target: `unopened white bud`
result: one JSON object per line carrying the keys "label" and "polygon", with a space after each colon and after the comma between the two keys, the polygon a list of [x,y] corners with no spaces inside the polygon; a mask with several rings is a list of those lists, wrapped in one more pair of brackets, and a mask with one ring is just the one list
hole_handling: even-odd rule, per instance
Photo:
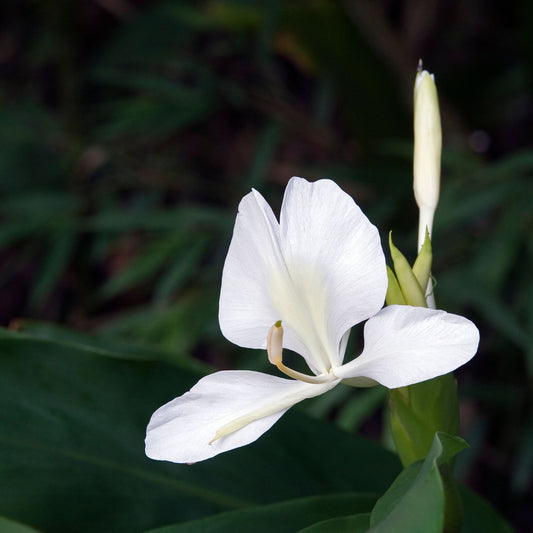
{"label": "unopened white bud", "polygon": [[414,193],[420,212],[419,234],[418,247],[421,248],[425,239],[426,227],[431,237],[434,214],[439,200],[442,138],[441,125],[437,91],[433,75],[424,70],[419,69],[416,77],[414,91]]}

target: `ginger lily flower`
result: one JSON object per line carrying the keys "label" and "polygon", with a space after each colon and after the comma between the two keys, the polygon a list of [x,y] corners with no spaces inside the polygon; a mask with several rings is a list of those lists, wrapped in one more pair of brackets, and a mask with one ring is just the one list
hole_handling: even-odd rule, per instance
{"label": "ginger lily flower", "polygon": [[[382,309],[387,287],[386,266],[378,232],[351,198],[329,179],[312,183],[300,178],[292,178],[286,189],[279,222],[262,196],[255,189],[241,200],[232,240],[223,271],[219,313],[221,330],[226,338],[239,346],[267,350],[269,360],[292,379],[288,379],[251,371],[221,371],[203,378],[190,391],[159,408],[153,415],[147,428],[146,453],[150,458],[181,463],[193,463],[253,442],[273,425],[290,407],[301,401],[324,393],[342,382],[362,386],[381,384],[389,388],[401,387],[448,373],[472,358],[476,351],[479,338],[477,328],[465,318],[430,309],[395,305]],[[365,320],[363,353],[344,365],[343,360],[350,327]],[[296,372],[282,363],[282,348],[293,350],[302,356],[310,369],[310,374]]]}

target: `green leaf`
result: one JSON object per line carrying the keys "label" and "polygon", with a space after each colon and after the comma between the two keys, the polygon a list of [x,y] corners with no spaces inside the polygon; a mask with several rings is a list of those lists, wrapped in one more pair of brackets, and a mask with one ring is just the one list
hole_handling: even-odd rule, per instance
{"label": "green leaf", "polygon": [[213,2],[209,14],[212,22],[225,29],[238,30],[255,30],[262,24],[264,17],[262,10],[258,6],[229,2]]}
{"label": "green leaf", "polygon": [[0,531],[3,533],[39,533],[37,530],[26,525],[8,519],[0,516]]}
{"label": "green leaf", "polygon": [[444,189],[439,202],[439,208],[436,212],[435,223],[436,232],[440,232],[454,228],[463,228],[466,221],[479,217],[505,202],[514,190],[515,185],[511,179],[506,182],[494,184],[490,187],[485,186],[473,194],[465,194],[464,189],[454,191],[451,187]]}
{"label": "green leaf", "polygon": [[111,298],[153,277],[170,259],[178,254],[183,245],[182,239],[174,235],[170,235],[155,241],[145,248],[140,256],[135,259],[128,265],[114,276],[104,285],[100,291],[101,298]]}
{"label": "green leaf", "polygon": [[464,510],[462,533],[512,533],[515,531],[496,510],[486,501],[470,489],[462,487],[460,492]]}
{"label": "green leaf", "polygon": [[17,331],[24,334],[28,346],[37,349],[46,349],[54,350],[57,345],[66,350],[83,351],[89,354],[128,360],[151,361],[161,361],[170,363],[180,368],[199,373],[208,373],[212,368],[196,359],[192,358],[139,342],[135,343],[131,341],[127,342],[117,338],[104,336],[83,334],[55,324],[38,321],[20,320],[15,323]]}
{"label": "green leaf", "polygon": [[278,122],[270,121],[263,129],[257,141],[257,147],[254,155],[252,159],[251,165],[246,182],[250,188],[256,188],[260,190],[264,186],[271,163],[273,161],[280,142],[283,138],[283,130]]}
{"label": "green leaf", "polygon": [[78,212],[82,204],[80,198],[64,190],[40,190],[39,189],[21,192],[12,192],[7,197],[0,199],[0,211],[6,216],[10,218],[17,218],[23,220],[34,218],[49,219],[52,224],[59,214],[67,216],[72,216]]}
{"label": "green leaf", "polygon": [[387,265],[387,270],[388,284],[386,296],[386,301],[387,305],[406,305],[406,302],[395,274],[393,270]]}
{"label": "green leaf", "polygon": [[518,317],[516,312],[506,301],[478,285],[477,280],[464,273],[449,272],[439,276],[439,285],[443,294],[453,295],[455,302],[474,307],[488,322],[510,341],[526,351],[530,348],[531,339]]}
{"label": "green leaf", "polygon": [[[344,120],[357,132],[357,138],[364,143],[383,136],[383,125],[386,120],[388,135],[396,135],[400,131],[404,132],[408,123],[402,112],[397,90],[391,90],[394,85],[391,75],[376,55],[374,47],[369,45],[364,32],[359,31],[359,27],[368,23],[364,15],[357,17],[357,10],[349,9],[337,2],[285,2],[280,12],[280,21],[283,31],[290,33],[325,79],[333,83],[342,100],[339,98],[343,111]],[[384,120],[375,120],[374,109],[380,109],[380,115]],[[357,56],[357,66],[353,67],[352,60]]]}
{"label": "green leaf", "polygon": [[412,270],[417,280],[420,287],[425,291],[429,281],[432,264],[432,245],[427,228],[426,229],[426,236],[422,247],[413,265]]}
{"label": "green leaf", "polygon": [[116,209],[110,212],[102,212],[95,215],[88,220],[87,229],[98,233],[102,232],[115,234],[127,231],[169,231],[185,233],[200,224],[215,228],[229,229],[234,221],[234,214],[221,209],[197,205],[194,205],[172,210],[156,209],[150,211],[142,210],[125,211]]}
{"label": "green leaf", "polygon": [[[2,101],[0,109],[0,192],[9,196],[22,195],[32,195],[34,189],[59,184],[63,185],[67,173],[61,150],[57,150],[57,140],[63,134],[58,117],[33,98],[14,98],[9,101],[5,99],[6,93],[2,91]],[[5,201],[3,207],[9,202]]]}
{"label": "green leaf", "polygon": [[212,287],[208,285],[201,289],[188,290],[175,304],[167,307],[157,307],[151,306],[127,311],[104,324],[99,332],[103,335],[113,337],[121,337],[125,339],[133,339],[146,344],[152,344],[169,352],[174,351],[178,360],[196,345],[199,339],[220,341],[220,334],[217,322],[217,314],[218,310],[217,301],[219,287]]}
{"label": "green leaf", "polygon": [[364,389],[356,389],[357,392],[347,401],[341,407],[335,421],[338,427],[347,431],[356,431],[362,423],[372,415],[376,410],[382,406],[387,396],[387,389],[381,386]]}
{"label": "green leaf", "polygon": [[520,261],[518,255],[524,240],[524,236],[528,234],[531,223],[528,214],[530,202],[525,209],[517,202],[511,200],[507,205],[507,210],[501,214],[495,228],[490,231],[490,240],[483,239],[474,250],[473,259],[471,263],[470,274],[477,281],[476,285],[483,288],[485,292],[498,293],[507,282],[512,271]]}
{"label": "green leaf", "polygon": [[211,236],[206,234],[200,235],[196,234],[192,242],[188,241],[176,258],[157,282],[154,291],[154,302],[161,304],[168,303],[173,293],[177,292],[190,278],[196,274],[198,270],[198,266],[208,247],[211,242]]}
{"label": "green leaf", "polygon": [[332,519],[323,521],[303,529],[298,533],[365,533],[368,531],[370,520],[370,513],[362,513]]}
{"label": "green leaf", "polygon": [[77,225],[74,221],[69,221],[69,225],[63,228],[51,236],[49,246],[43,259],[41,268],[32,288],[30,302],[30,307],[35,307],[43,304],[63,273],[74,252],[78,234]]}
{"label": "green leaf", "polygon": [[46,531],[63,532],[113,531],[117,533],[145,530],[253,505],[266,505],[294,498],[346,492],[383,492],[400,469],[397,460],[392,454],[365,440],[293,411],[284,416],[266,435],[253,444],[192,466],[153,461],[145,458],[143,441],[146,425],[154,409],[190,388],[201,375],[186,369],[135,357],[128,360],[125,347],[118,353],[91,347],[90,343],[77,345],[74,338],[63,343],[0,329],[0,469],[2,476],[0,487],[0,514]]}
{"label": "green leaf", "polygon": [[202,10],[192,8],[184,3],[166,2],[160,2],[142,11],[142,16],[136,16],[126,24],[121,25],[119,29],[114,35],[114,39],[104,48],[104,53],[97,63],[100,68],[120,65],[157,64],[179,56],[190,39],[193,29],[207,25],[209,20]]}
{"label": "green leaf", "polygon": [[237,531],[252,531],[256,533],[270,533],[274,531],[281,533],[292,533],[311,524],[351,512],[369,512],[376,501],[376,496],[370,495],[353,494],[349,494],[318,496],[304,498],[258,507],[251,507],[241,510],[223,513],[211,517],[151,530],[149,533],[231,533]]}
{"label": "green leaf", "polygon": [[405,300],[408,305],[423,307],[427,307],[424,292],[419,284],[417,279],[404,255],[395,247],[392,241],[392,231],[389,235],[389,244],[391,255],[394,265],[395,275]]}
{"label": "green leaf", "polygon": [[372,512],[370,531],[375,533],[397,531],[407,531],[414,533],[441,533],[444,521],[444,491],[439,469],[439,464],[448,461],[466,445],[461,439],[441,433],[437,433],[426,459],[422,462],[414,463],[402,472],[387,491],[378,501]]}
{"label": "green leaf", "polygon": [[173,98],[168,98],[145,96],[134,97],[106,104],[102,111],[110,114],[104,126],[98,130],[98,135],[105,140],[121,136],[128,136],[147,137],[149,132],[150,139],[162,139],[208,117],[214,109],[214,99],[212,94],[207,91],[184,91]]}

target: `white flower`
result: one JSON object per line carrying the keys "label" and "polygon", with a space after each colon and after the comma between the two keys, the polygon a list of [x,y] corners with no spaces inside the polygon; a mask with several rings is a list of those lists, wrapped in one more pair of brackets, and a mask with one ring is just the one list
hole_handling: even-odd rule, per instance
{"label": "white flower", "polygon": [[[378,383],[390,388],[405,386],[449,372],[468,361],[476,353],[479,337],[477,328],[465,318],[430,309],[405,306],[390,306],[382,309],[387,286],[385,261],[378,232],[348,195],[329,179],[312,183],[293,177],[286,188],[279,224],[263,197],[255,189],[241,200],[232,240],[223,271],[219,317],[222,333],[232,342],[243,347],[267,350],[270,361],[295,380],[249,371],[221,371],[203,378],[190,391],[161,407],[153,414],[147,430],[146,453],[151,458],[182,463],[193,463],[253,442],[266,431],[294,404],[326,392],[343,381],[353,385],[369,386]],[[343,360],[350,327],[367,319],[364,330],[365,348],[360,356],[343,365]],[[293,371],[282,363],[282,347],[295,351],[304,358],[310,370],[309,375]]]}

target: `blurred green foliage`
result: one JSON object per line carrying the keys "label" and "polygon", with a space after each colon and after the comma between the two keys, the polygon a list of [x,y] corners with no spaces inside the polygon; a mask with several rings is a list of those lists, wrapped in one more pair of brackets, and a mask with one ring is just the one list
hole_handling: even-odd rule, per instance
{"label": "blurred green foliage", "polygon": [[[511,3],[343,1],[278,2],[225,0],[168,2],[143,0],[53,1],[7,0],[0,8],[0,271],[2,324],[41,338],[61,338],[62,345],[111,346],[123,354],[143,354],[178,366],[268,369],[266,356],[232,346],[219,332],[217,318],[219,282],[239,199],[254,186],[279,207],[284,185],[293,174],[311,178],[331,177],[354,197],[384,236],[393,228],[398,247],[415,255],[417,215],[411,189],[411,93],[418,56],[435,75],[441,99],[444,130],[443,185],[433,241],[437,305],[472,318],[481,329],[481,350],[472,363],[458,372],[463,414],[463,434],[472,447],[457,457],[460,476],[521,526],[527,525],[532,473],[533,292],[533,148],[533,40],[530,35],[533,7],[524,0]],[[303,406],[311,416],[328,419],[344,429],[379,437],[384,391],[340,388]]]}

